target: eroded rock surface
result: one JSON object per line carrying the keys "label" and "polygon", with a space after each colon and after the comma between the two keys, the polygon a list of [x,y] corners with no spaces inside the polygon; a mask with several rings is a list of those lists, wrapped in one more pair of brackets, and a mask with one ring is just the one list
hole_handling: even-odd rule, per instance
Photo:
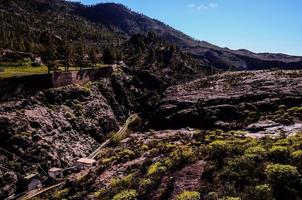
{"label": "eroded rock surface", "polygon": [[[0,150],[1,162],[4,166],[13,171],[24,176],[29,173],[33,173],[37,170],[42,177],[45,177],[45,171],[52,167],[69,167],[74,165],[75,161],[79,158],[88,156],[92,152],[105,140],[107,135],[111,132],[117,131],[131,113],[136,110],[146,110],[153,105],[152,101],[156,101],[158,94],[165,86],[155,77],[147,73],[132,71],[129,69],[124,69],[124,71],[116,72],[111,76],[83,86],[75,85],[60,88],[41,91],[31,96],[23,96],[18,99],[0,103],[0,147],[6,150],[6,152]],[[0,176],[4,177],[8,171],[0,168]],[[10,180],[16,185],[17,178],[5,179]],[[12,188],[8,195],[13,194],[16,190]],[[7,194],[3,197],[7,198]]]}
{"label": "eroded rock surface", "polygon": [[301,71],[252,71],[248,72],[231,72],[212,76],[194,81],[181,85],[173,86],[167,89],[165,96],[159,104],[159,107],[155,113],[150,119],[150,127],[155,127],[159,129],[164,128],[178,128],[182,127],[211,128],[215,127],[222,128],[241,128],[251,123],[258,121],[260,117],[278,110],[281,104],[288,108],[301,105],[302,101],[302,75]]}

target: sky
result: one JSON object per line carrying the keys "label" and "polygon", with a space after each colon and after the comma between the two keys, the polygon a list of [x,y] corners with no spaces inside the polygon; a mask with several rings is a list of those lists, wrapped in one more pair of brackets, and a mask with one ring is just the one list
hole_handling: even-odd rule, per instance
{"label": "sky", "polygon": [[283,53],[302,56],[302,0],[113,0],[109,1],[95,0],[76,0],[89,5],[98,3],[109,2],[121,3],[135,11],[159,20],[187,34],[196,39],[206,41],[219,46],[234,49],[247,49],[256,52],[262,52]]}

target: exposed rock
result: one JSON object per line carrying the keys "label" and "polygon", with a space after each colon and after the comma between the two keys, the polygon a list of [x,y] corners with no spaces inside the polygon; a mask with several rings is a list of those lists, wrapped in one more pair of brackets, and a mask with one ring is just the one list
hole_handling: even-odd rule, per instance
{"label": "exposed rock", "polygon": [[11,172],[7,172],[7,171],[3,173],[0,170],[0,197],[1,199],[5,199],[8,196],[10,196],[14,194],[16,189],[17,175],[15,173]]}
{"label": "exposed rock", "polygon": [[[148,127],[156,128],[160,129],[165,128],[179,128],[183,127],[210,128],[216,127],[228,129],[233,128],[241,128],[253,122],[257,122],[257,118],[268,113],[276,111],[281,104],[287,107],[300,106],[302,102],[302,71],[252,71],[250,72],[233,72],[215,75],[210,77],[175,86],[168,88],[159,104],[159,108],[150,118]],[[251,116],[253,115],[261,115],[259,116]]]}
{"label": "exposed rock", "polygon": [[[151,102],[157,101],[160,91],[163,91],[166,86],[159,81],[156,77],[144,72],[134,71],[125,68],[126,74],[122,71],[108,78],[104,78],[84,86],[72,85],[66,87],[41,91],[31,96],[26,96],[22,99],[8,101],[0,104],[0,147],[5,149],[12,154],[0,151],[0,156],[4,157],[3,163],[9,168],[14,170],[23,175],[35,170],[44,176],[44,171],[52,167],[60,167],[65,168],[73,165],[76,159],[87,156],[97,148],[110,132],[119,130],[119,126],[129,115],[133,111],[140,110],[148,112],[149,108],[155,105]],[[22,160],[14,158],[13,154],[21,158]],[[4,171],[0,168],[0,173]]]}

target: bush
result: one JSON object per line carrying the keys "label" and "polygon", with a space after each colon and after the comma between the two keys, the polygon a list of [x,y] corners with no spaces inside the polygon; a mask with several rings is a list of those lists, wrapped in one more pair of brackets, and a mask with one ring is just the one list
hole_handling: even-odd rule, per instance
{"label": "bush", "polygon": [[190,163],[196,160],[195,152],[194,151],[192,147],[186,146],[179,146],[181,147],[177,147],[174,151],[170,153],[170,157],[173,163],[175,168],[182,166],[182,165]]}
{"label": "bush", "polygon": [[245,158],[246,157],[237,157],[233,159],[229,159],[227,163],[224,167],[220,174],[220,178],[224,181],[230,181],[237,185],[245,185],[249,183],[253,180],[250,176],[253,174],[256,169],[255,166],[256,166],[256,162],[250,160]]}
{"label": "bush", "polygon": [[164,171],[167,171],[167,168],[160,163],[161,162],[157,162],[153,164],[148,168],[148,173],[146,173],[150,176],[156,174],[160,173],[159,174],[166,172]]}
{"label": "bush", "polygon": [[290,152],[288,148],[283,146],[273,146],[269,151],[269,157],[271,161],[281,163],[286,163],[286,162],[288,159],[290,155]]}
{"label": "bush", "polygon": [[65,189],[60,190],[55,193],[54,198],[57,199],[62,199],[63,197],[67,197],[70,190],[69,188],[65,188]]}
{"label": "bush", "polygon": [[298,167],[299,170],[302,170],[302,150],[298,150],[293,152],[292,152],[291,156],[291,160],[294,165]]}
{"label": "bush", "polygon": [[105,166],[109,166],[110,165],[116,160],[118,159],[114,156],[111,156],[113,157],[103,159],[102,161],[101,159],[101,164]]}
{"label": "bush", "polygon": [[200,200],[201,196],[199,192],[191,191],[185,191],[183,192],[176,197],[176,200]]}
{"label": "bush", "polygon": [[274,199],[272,192],[272,188],[268,184],[265,184],[261,185],[257,185],[255,188],[255,192],[252,194],[254,199],[259,200],[270,200]]}
{"label": "bush", "polygon": [[241,200],[241,198],[239,197],[226,197],[224,198],[220,200]]}
{"label": "bush", "polygon": [[130,188],[129,187],[133,180],[133,174],[129,174],[129,175],[119,178],[113,179],[111,181],[111,185],[110,183],[111,189],[113,192],[120,191],[126,188]]}
{"label": "bush", "polygon": [[150,188],[153,184],[153,183],[151,179],[141,179],[139,183],[139,191],[145,194],[147,193],[149,187]]}
{"label": "bush", "polygon": [[255,161],[263,161],[267,158],[267,154],[265,149],[263,147],[259,146],[254,146],[256,147],[251,147],[246,150],[245,149],[244,155],[246,158],[251,159]]}
{"label": "bush", "polygon": [[125,190],[117,194],[113,197],[113,200],[137,200],[137,198],[138,194],[137,194],[136,190]]}
{"label": "bush", "polygon": [[297,192],[301,190],[300,177],[300,175],[296,167],[289,165],[273,164],[267,166],[265,172],[271,185],[272,185],[274,196],[278,199],[296,199]]}
{"label": "bush", "polygon": [[131,151],[133,150],[128,149],[124,149],[121,153],[120,151],[120,155],[122,156],[122,158],[130,159],[128,158],[134,158],[135,156],[135,152]]}
{"label": "bush", "polygon": [[273,184],[275,186],[294,185],[298,183],[300,178],[300,175],[296,167],[290,165],[274,164],[270,164],[272,165],[268,165],[265,170],[265,173],[268,178],[269,182]]}
{"label": "bush", "polygon": [[229,148],[229,144],[228,146],[227,142],[219,140],[217,140],[209,144],[210,152],[210,158],[211,158],[220,162],[224,158],[228,155]]}

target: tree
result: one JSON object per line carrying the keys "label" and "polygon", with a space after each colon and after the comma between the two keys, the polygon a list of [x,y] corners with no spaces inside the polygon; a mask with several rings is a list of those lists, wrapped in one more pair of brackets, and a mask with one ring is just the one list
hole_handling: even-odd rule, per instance
{"label": "tree", "polygon": [[115,55],[112,49],[106,48],[105,50],[104,48],[103,55],[103,62],[106,64],[113,64],[113,63],[115,60]]}
{"label": "tree", "polygon": [[80,71],[82,69],[84,62],[84,47],[82,44],[80,45],[76,48],[76,64],[80,67]]}
{"label": "tree", "polygon": [[89,54],[90,59],[93,66],[98,62],[97,57],[96,49],[95,48],[91,48]]}
{"label": "tree", "polygon": [[71,64],[72,58],[71,60],[72,52],[72,48],[69,42],[70,41],[64,40],[63,39],[62,52],[64,62],[63,64],[66,72],[67,71],[68,71]]}

